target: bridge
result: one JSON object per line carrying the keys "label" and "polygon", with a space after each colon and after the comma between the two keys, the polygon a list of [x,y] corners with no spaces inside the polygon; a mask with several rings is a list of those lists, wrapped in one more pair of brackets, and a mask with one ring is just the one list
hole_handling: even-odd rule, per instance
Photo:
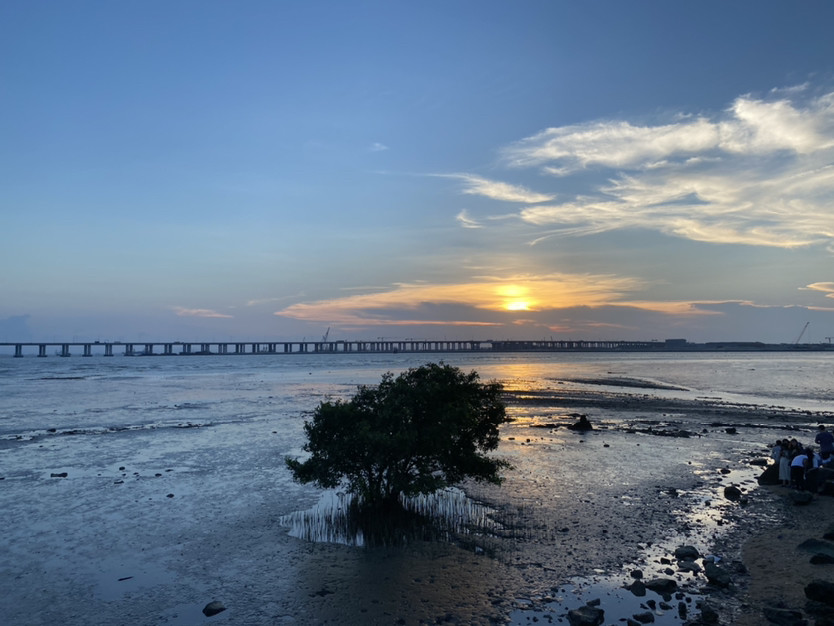
{"label": "bridge", "polygon": [[535,340],[531,341],[505,340],[500,341],[458,340],[409,340],[301,341],[280,342],[274,341],[218,342],[144,341],[118,342],[114,341],[50,342],[16,342],[0,343],[0,348],[13,348],[14,357],[34,356],[43,357],[54,355],[65,357],[79,355],[85,357],[99,356],[110,357],[118,354],[126,356],[261,355],[403,353],[458,353],[541,352],[633,352],[662,351],[666,352],[721,351],[834,351],[833,344],[770,344],[758,342],[726,342],[692,343],[682,339],[668,339],[664,341]]}
{"label": "bridge", "polygon": [[557,351],[566,350],[587,351],[663,349],[665,343],[655,342],[601,341],[514,341],[440,340],[409,340],[341,341],[306,341],[188,342],[145,341],[117,342],[16,342],[0,343],[0,347],[13,348],[15,357],[33,356],[44,357],[52,355],[67,357],[79,354],[84,357],[100,356],[111,357],[118,354],[126,356],[186,356],[209,355],[265,355],[363,353],[423,353],[480,352]]}

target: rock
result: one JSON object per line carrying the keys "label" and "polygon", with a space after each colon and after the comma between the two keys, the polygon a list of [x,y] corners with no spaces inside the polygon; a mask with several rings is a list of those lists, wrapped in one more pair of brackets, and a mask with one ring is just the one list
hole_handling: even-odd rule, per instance
{"label": "rock", "polygon": [[655,620],[653,613],[648,611],[643,613],[635,614],[632,617],[633,619],[641,624],[653,623]]}
{"label": "rock", "polygon": [[641,580],[637,580],[633,583],[625,587],[627,589],[634,595],[638,597],[642,597],[646,595],[646,586]]}
{"label": "rock", "polygon": [[684,545],[686,546],[681,546],[675,549],[674,554],[675,558],[679,560],[693,560],[698,558],[701,556],[697,548],[693,546],[689,545]]}
{"label": "rock", "polygon": [[217,601],[212,601],[203,608],[202,612],[206,617],[210,617],[215,615],[226,610],[226,608],[221,602]]}
{"label": "rock", "polygon": [[700,615],[699,619],[702,624],[719,624],[719,616],[716,610],[710,605],[705,602],[700,604]]}
{"label": "rock", "polygon": [[766,468],[763,472],[757,479],[758,484],[763,485],[777,485],[781,484],[779,477],[779,465],[775,463]]}
{"label": "rock", "polygon": [[808,599],[823,603],[829,606],[834,606],[834,583],[827,581],[817,579],[808,584],[805,588],[805,594]]}
{"label": "rock", "polygon": [[592,430],[593,426],[585,415],[581,415],[578,421],[573,424],[567,426],[568,429],[576,431],[583,431]]}
{"label": "rock", "polygon": [[677,584],[675,580],[667,578],[660,578],[656,579],[653,579],[645,583],[645,587],[661,595],[674,593],[677,588]]}
{"label": "rock", "polygon": [[819,565],[822,564],[830,564],[834,563],[834,559],[831,555],[820,553],[818,553],[811,556],[810,561],[811,564]]}
{"label": "rock", "polygon": [[826,531],[823,536],[824,539],[834,540],[834,523],[833,523],[828,526],[828,527]]}
{"label": "rock", "polygon": [[763,615],[770,624],[774,624],[778,626],[807,626],[808,621],[804,619],[801,611],[789,609],[773,607],[764,607],[762,610]]}
{"label": "rock", "polygon": [[693,560],[687,560],[679,561],[678,565],[679,571],[683,571],[688,572],[695,574],[700,573],[702,570],[701,566]]}
{"label": "rock", "polygon": [[728,434],[737,434],[737,429],[734,427],[727,427],[726,429],[725,427],[725,432]]}
{"label": "rock", "polygon": [[599,626],[603,624],[604,618],[604,611],[599,608],[586,605],[577,609],[571,610],[567,613],[568,620],[571,626]]}
{"label": "rock", "polygon": [[827,541],[812,539],[807,539],[798,545],[797,549],[817,554],[823,554],[829,556],[834,557],[834,544]]}
{"label": "rock", "polygon": [[812,493],[805,491],[790,491],[788,495],[789,499],[793,502],[794,505],[801,506],[809,504],[813,499]]}
{"label": "rock", "polygon": [[[755,466],[763,467],[767,467],[768,465],[768,460],[764,458],[756,458],[749,461],[749,464]],[[773,467],[776,467],[775,463]]]}
{"label": "rock", "polygon": [[740,501],[742,493],[740,489],[733,485],[731,485],[724,488],[724,497],[731,501]]}
{"label": "rock", "polygon": [[642,570],[638,569],[635,569],[630,572],[631,577],[638,580],[643,578],[643,574]]}
{"label": "rock", "polygon": [[50,477],[55,478],[65,478],[68,476],[68,472],[62,472],[60,473],[52,473],[51,472]]}
{"label": "rock", "polygon": [[729,587],[732,581],[730,574],[725,570],[714,563],[714,562],[708,561],[704,563],[704,573],[710,583],[719,587]]}

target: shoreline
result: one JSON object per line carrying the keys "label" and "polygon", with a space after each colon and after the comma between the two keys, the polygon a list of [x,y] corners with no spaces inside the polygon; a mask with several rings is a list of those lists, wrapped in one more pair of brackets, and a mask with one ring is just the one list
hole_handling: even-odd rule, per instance
{"label": "shoreline", "polygon": [[[829,624],[832,607],[809,601],[805,594],[805,587],[814,580],[821,580],[834,584],[834,564],[812,563],[810,558],[817,553],[834,555],[834,543],[825,539],[834,521],[834,497],[816,495],[808,505],[797,505],[789,498],[790,489],[774,486],[760,486],[759,488],[771,494],[781,506],[782,524],[757,530],[741,545],[741,558],[747,572],[743,578],[744,584],[737,592],[742,610],[734,622],[738,626],[756,626],[763,623],[766,612],[795,616],[795,621],[786,623],[798,623],[803,618],[814,620],[807,623]],[[825,620],[819,620],[821,614],[826,616]]]}

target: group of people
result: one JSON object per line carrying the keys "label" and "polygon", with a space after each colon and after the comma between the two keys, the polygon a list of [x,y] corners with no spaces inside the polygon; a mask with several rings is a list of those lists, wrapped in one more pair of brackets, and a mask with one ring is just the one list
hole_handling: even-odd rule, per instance
{"label": "group of people", "polygon": [[783,486],[789,486],[802,491],[808,490],[816,493],[823,490],[826,480],[834,478],[834,434],[826,429],[825,425],[820,425],[814,441],[819,447],[817,452],[812,446],[804,446],[795,439],[778,440],[771,450],[771,456],[779,466],[779,480]]}

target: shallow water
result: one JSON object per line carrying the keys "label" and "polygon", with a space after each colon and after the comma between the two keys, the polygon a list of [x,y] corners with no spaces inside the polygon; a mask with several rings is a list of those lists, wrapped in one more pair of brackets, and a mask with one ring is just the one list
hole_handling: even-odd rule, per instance
{"label": "shallow water", "polygon": [[[424,363],[427,355],[227,356],[132,358],[0,358],[0,506],[5,534],[0,549],[0,611],[14,624],[189,623],[210,600],[221,599],[230,608],[211,620],[232,623],[379,623],[431,621],[448,613],[472,624],[507,618],[523,624],[538,611],[558,612],[545,601],[555,587],[578,586],[595,576],[599,585],[610,585],[635,565],[647,568],[683,541],[706,551],[741,518],[767,520],[768,508],[756,505],[754,477],[759,471],[745,462],[788,433],[808,442],[818,417],[757,420],[755,412],[742,418],[734,436],[712,423],[735,417],[690,410],[705,400],[813,411],[830,410],[834,355],[773,355],[444,355],[444,361],[504,382],[509,390],[578,390],[596,397],[629,397],[628,407],[510,404],[517,421],[504,427],[498,453],[516,465],[502,487],[465,485],[468,495],[488,505],[508,531],[463,542],[374,549],[306,542],[290,535],[280,518],[315,506],[322,494],[292,481],[282,458],[301,454],[303,421],[322,399],[351,396],[358,384],[375,384],[382,373]],[[739,483],[755,501],[744,511],[721,496],[724,485]],[[574,412],[586,413],[596,428],[587,434],[566,430]],[[648,428],[682,427],[696,434],[687,439],[649,434]],[[643,397],[675,400],[668,414],[644,409]],[[623,387],[623,378],[642,381],[644,386]],[[535,598],[536,609],[517,605],[525,598]],[[591,599],[571,591],[565,598]]]}

